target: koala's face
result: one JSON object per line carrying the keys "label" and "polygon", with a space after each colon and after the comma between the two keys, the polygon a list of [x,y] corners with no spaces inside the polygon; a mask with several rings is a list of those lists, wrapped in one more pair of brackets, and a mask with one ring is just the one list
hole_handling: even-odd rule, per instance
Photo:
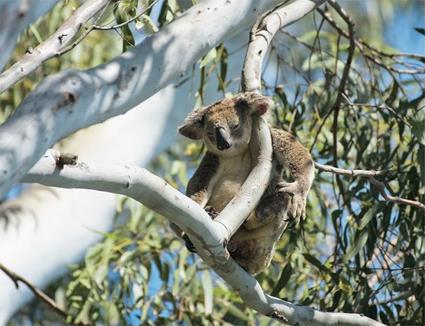
{"label": "koala's face", "polygon": [[180,133],[192,139],[203,139],[209,151],[221,156],[232,156],[241,154],[247,150],[251,139],[253,116],[264,114],[272,103],[270,99],[255,93],[242,93],[231,98],[225,99],[210,106],[205,108],[198,109],[191,113],[186,120],[184,125],[179,128]]}

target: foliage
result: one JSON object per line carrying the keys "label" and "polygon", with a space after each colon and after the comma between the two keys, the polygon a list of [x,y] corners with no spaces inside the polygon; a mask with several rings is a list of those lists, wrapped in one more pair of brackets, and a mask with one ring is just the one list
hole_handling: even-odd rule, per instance
{"label": "foliage", "polygon": [[[317,12],[314,17],[297,24],[297,28],[280,33],[270,54],[264,74],[264,89],[278,104],[273,116],[274,124],[295,134],[310,149],[316,161],[348,169],[387,170],[386,174],[379,178],[393,194],[425,203],[425,112],[424,73],[402,73],[423,67],[423,58],[387,55],[398,52],[383,40],[385,29],[368,33],[384,15],[369,9],[367,17],[362,17],[360,9],[350,10],[353,20],[358,22],[356,39],[365,38],[362,48],[356,46],[341,104],[334,106],[350,49],[348,40]],[[365,178],[344,177],[332,174],[318,173],[309,198],[308,217],[299,227],[284,234],[270,268],[257,277],[265,290],[284,299],[330,311],[360,312],[388,324],[419,325],[424,324],[425,262],[425,211],[384,200],[378,189]],[[66,293],[62,303],[69,313],[69,321],[89,321],[101,324],[156,324],[211,325],[274,324],[270,320],[244,308],[239,298],[194,255],[189,253],[172,234],[163,218],[128,199],[121,199],[117,211],[117,227],[87,252],[84,262],[72,268],[72,274],[51,288],[52,293]],[[5,118],[42,76],[69,67],[87,68],[106,61],[132,44],[132,29],[124,28],[119,31],[124,41],[113,32],[94,31],[72,52],[49,61],[30,77],[0,96],[0,107]],[[152,165],[153,170],[182,192],[198,163],[203,149],[199,144],[187,143],[177,145],[159,157]],[[218,78],[219,92],[226,96],[230,82],[226,77],[229,57],[225,47],[221,45],[204,55],[200,62],[199,104],[203,102],[204,85],[209,78]],[[26,48],[37,45],[37,33],[43,40],[61,23],[76,2],[70,1],[56,7],[49,15],[32,26],[21,40],[14,59],[22,56]],[[181,10],[177,1],[164,1],[145,15],[151,18],[138,21],[140,26],[148,23],[160,27],[172,20]],[[379,10],[385,11],[388,17],[405,14],[410,10],[423,10],[423,4],[416,2],[385,2]],[[135,15],[136,1],[125,1],[112,10],[105,22],[114,15],[116,22],[124,21]],[[22,313],[31,315],[34,321],[42,320],[49,314],[36,314],[27,310]],[[348,30],[336,12],[331,13],[342,30]],[[122,224],[122,216],[127,214],[129,218]],[[417,39],[425,45],[425,37]]]}

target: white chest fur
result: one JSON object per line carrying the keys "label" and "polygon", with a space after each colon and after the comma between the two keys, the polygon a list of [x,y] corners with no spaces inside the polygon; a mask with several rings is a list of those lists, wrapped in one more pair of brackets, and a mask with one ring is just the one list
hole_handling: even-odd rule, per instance
{"label": "white chest fur", "polygon": [[237,193],[251,170],[251,157],[249,151],[243,155],[230,158],[220,158],[218,170],[214,178],[212,193],[207,205],[211,205],[218,212],[224,208]]}

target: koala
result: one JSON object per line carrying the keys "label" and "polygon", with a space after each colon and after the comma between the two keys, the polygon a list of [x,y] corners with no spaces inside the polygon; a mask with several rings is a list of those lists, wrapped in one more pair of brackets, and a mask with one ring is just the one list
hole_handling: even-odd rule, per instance
{"label": "koala", "polygon": [[[186,194],[205,209],[213,219],[235,196],[257,162],[257,151],[252,150],[251,137],[254,116],[264,115],[272,105],[271,99],[256,93],[247,92],[238,94],[231,98],[224,99],[209,106],[194,110],[185,120],[178,132],[191,139],[204,141],[207,150],[198,168],[188,183]],[[255,209],[229,241],[227,248],[233,259],[250,274],[255,275],[269,266],[275,250],[275,246],[287,226],[298,222],[305,215],[306,199],[314,177],[314,165],[309,152],[288,132],[270,127],[273,150],[272,176],[266,191]],[[195,251],[190,239],[175,225],[171,226],[179,236],[183,237],[189,250]],[[282,176],[283,167],[288,169],[294,182],[284,182]]]}

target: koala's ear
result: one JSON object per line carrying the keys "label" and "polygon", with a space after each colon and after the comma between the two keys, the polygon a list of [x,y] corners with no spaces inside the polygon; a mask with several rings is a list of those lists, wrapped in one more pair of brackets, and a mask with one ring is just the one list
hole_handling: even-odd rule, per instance
{"label": "koala's ear", "polygon": [[262,95],[254,92],[246,92],[238,95],[236,101],[237,101],[237,105],[242,106],[248,108],[251,115],[261,115],[265,114],[268,110],[273,108],[274,104],[271,98]]}
{"label": "koala's ear", "polygon": [[178,129],[179,133],[188,138],[196,140],[202,138],[202,133],[203,119],[205,114],[208,110],[208,107],[203,107],[194,110],[187,116],[183,124]]}

